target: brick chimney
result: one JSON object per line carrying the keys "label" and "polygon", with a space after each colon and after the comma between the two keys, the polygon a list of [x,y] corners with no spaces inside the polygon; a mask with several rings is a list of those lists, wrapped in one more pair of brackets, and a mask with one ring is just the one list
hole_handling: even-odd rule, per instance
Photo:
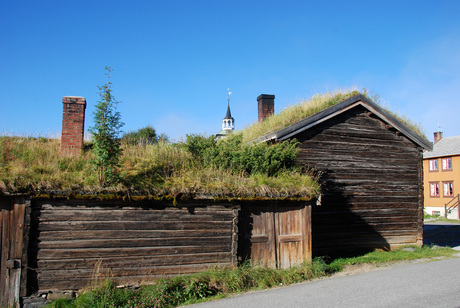
{"label": "brick chimney", "polygon": [[439,132],[434,132],[434,143],[436,143],[440,140],[441,140],[443,136],[442,135],[442,131],[437,131]]}
{"label": "brick chimney", "polygon": [[275,95],[262,94],[257,97],[258,105],[258,121],[261,122],[266,118],[274,114],[274,103]]}
{"label": "brick chimney", "polygon": [[86,104],[86,99],[82,97],[72,96],[66,96],[62,98],[63,106],[63,118],[62,123],[61,146],[61,155],[67,155],[71,156],[80,154],[83,147],[85,114]]}

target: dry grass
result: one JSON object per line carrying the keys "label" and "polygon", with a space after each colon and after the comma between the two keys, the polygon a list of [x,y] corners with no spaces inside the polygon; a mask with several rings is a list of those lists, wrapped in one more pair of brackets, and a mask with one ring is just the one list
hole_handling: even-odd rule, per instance
{"label": "dry grass", "polygon": [[60,157],[60,140],[56,139],[40,138],[0,137],[0,191],[7,192],[23,192],[55,189],[68,190],[83,190],[88,189],[93,185],[91,181],[94,177],[94,173],[88,164],[89,156],[88,152],[76,157]]}
{"label": "dry grass", "polygon": [[[251,197],[255,196],[270,197],[311,197],[319,193],[320,187],[310,174],[286,170],[275,177],[271,177],[258,174],[250,175],[223,170],[216,167],[200,165],[186,148],[178,144],[171,144],[164,142],[148,145],[123,145],[120,170],[121,179],[119,183],[103,189],[98,186],[96,175],[90,163],[91,151],[84,151],[81,156],[63,158],[60,154],[60,140],[48,138],[14,137],[0,136],[0,193],[35,192],[55,190],[92,193],[97,192],[126,192],[136,194],[177,195],[175,194],[198,195],[202,194],[223,197]],[[249,142],[269,133],[279,130],[343,101],[359,93],[356,88],[315,95],[309,100],[287,108],[261,123],[256,123],[243,130],[243,142]],[[420,127],[403,116],[388,111],[422,136]],[[362,93],[381,106],[379,95],[370,95],[365,91]]]}
{"label": "dry grass", "polygon": [[[287,127],[337,104],[360,93],[356,88],[349,88],[351,89],[339,90],[322,94],[317,94],[308,100],[302,101],[300,103],[284,108],[279,114],[271,116],[261,123],[255,123],[248,127],[242,130],[244,142],[250,142],[255,140],[260,137]],[[421,136],[425,138],[424,134],[420,126],[409,119],[405,116],[391,111],[381,103],[379,95],[369,95],[365,89],[362,94],[363,94],[388,112]]]}
{"label": "dry grass", "polygon": [[93,193],[104,192],[128,192],[134,194],[174,195],[183,194],[191,196],[204,195],[219,197],[252,197],[256,196],[267,197],[311,197],[319,192],[319,186],[310,174],[291,171],[286,171],[275,177],[260,175],[237,174],[233,172],[210,167],[203,167],[196,163],[189,151],[180,145],[161,142],[150,145],[123,145],[123,154],[120,169],[121,178],[120,182],[109,187],[103,188],[99,187],[95,173],[90,163],[91,154],[89,150],[83,152],[81,156],[67,157],[60,155],[60,139],[8,137],[2,136],[0,140],[0,193],[21,193],[56,191]]}

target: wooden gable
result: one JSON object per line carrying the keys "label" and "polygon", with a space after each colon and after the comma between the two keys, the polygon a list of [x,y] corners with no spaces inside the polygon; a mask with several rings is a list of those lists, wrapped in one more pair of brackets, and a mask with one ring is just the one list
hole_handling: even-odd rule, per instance
{"label": "wooden gable", "polygon": [[277,140],[296,138],[300,143],[299,162],[317,170],[323,187],[321,206],[312,208],[312,243],[313,255],[337,254],[359,250],[389,249],[408,244],[421,245],[423,240],[423,221],[422,150],[430,146],[429,142],[418,136],[400,122],[375,108],[374,104],[369,105],[358,96],[326,110],[321,116],[315,115],[272,135]]}

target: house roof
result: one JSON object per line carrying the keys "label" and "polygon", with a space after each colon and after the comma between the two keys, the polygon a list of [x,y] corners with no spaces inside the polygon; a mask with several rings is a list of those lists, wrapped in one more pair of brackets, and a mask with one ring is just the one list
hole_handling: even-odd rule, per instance
{"label": "house roof", "polygon": [[319,112],[287,127],[260,137],[255,141],[262,142],[270,140],[277,140],[282,141],[290,138],[301,132],[306,130],[357,106],[362,106],[377,116],[383,121],[397,130],[402,134],[424,149],[428,150],[432,150],[432,143],[425,138],[419,135],[395,117],[362,94],[358,94],[335,105]]}
{"label": "house roof", "polygon": [[453,137],[449,137],[443,138],[434,144],[433,147],[432,151],[428,151],[423,154],[423,158],[429,158],[445,156],[460,155],[460,136],[455,136]]}
{"label": "house roof", "polygon": [[232,134],[233,132],[233,130],[221,130],[220,132],[216,134],[216,137],[226,136]]}

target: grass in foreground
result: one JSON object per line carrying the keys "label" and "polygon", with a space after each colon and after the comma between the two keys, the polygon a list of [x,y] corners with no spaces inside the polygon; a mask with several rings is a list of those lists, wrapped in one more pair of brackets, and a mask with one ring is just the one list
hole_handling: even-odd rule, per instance
{"label": "grass in foreground", "polygon": [[237,268],[231,269],[225,269],[217,268],[193,275],[169,277],[162,278],[153,285],[143,286],[137,290],[117,288],[112,279],[105,279],[102,283],[83,292],[75,299],[58,299],[46,307],[158,307],[172,307],[225,297],[233,294],[252,290],[265,289],[319,278],[343,270],[344,266],[365,263],[378,264],[427,258],[448,257],[455,252],[449,248],[433,249],[427,245],[421,248],[415,248],[411,251],[404,251],[402,248],[394,251],[384,252],[372,252],[361,256],[348,258],[340,258],[327,262],[322,258],[316,258],[312,263],[289,269],[270,269],[252,266],[250,263],[246,263]]}

